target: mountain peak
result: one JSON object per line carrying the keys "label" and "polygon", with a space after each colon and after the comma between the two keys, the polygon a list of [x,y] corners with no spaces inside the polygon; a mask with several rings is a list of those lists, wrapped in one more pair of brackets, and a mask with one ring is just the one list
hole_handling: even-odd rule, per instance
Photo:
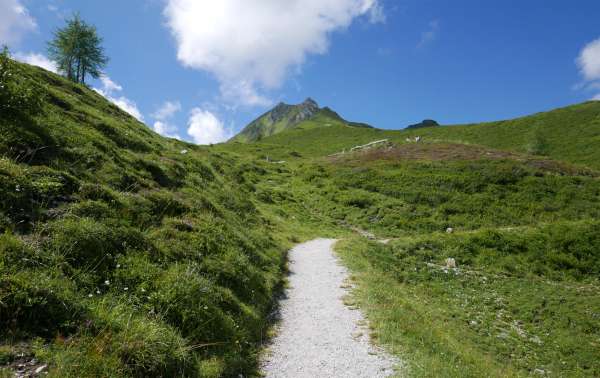
{"label": "mountain peak", "polygon": [[301,105],[310,106],[314,106],[318,107],[318,103],[313,99],[311,97],[307,97]]}
{"label": "mountain peak", "polygon": [[241,132],[232,139],[234,141],[255,141],[293,127],[306,120],[313,118],[321,109],[316,101],[309,97],[301,103],[296,105],[290,105],[283,102],[278,103],[274,108],[264,114],[244,128]]}

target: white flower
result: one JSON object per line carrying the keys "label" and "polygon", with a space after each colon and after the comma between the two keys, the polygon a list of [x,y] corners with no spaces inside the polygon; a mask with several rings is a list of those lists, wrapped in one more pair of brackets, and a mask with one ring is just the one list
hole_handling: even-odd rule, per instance
{"label": "white flower", "polygon": [[106,285],[110,285],[110,281],[109,280],[105,280],[104,283]]}
{"label": "white flower", "polygon": [[117,264],[116,268],[120,268],[122,266],[119,264]]}
{"label": "white flower", "polygon": [[101,293],[99,289],[98,291],[97,289],[96,294],[100,295]]}
{"label": "white flower", "polygon": [[128,291],[128,287],[126,287],[125,286],[124,291]]}
{"label": "white flower", "polygon": [[93,294],[88,294],[89,299],[90,298],[93,297]]}

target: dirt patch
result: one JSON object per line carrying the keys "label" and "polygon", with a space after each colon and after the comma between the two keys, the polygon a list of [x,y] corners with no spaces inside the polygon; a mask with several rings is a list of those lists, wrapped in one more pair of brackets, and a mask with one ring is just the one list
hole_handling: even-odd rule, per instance
{"label": "dirt patch", "polygon": [[448,143],[409,143],[397,145],[392,144],[381,147],[333,156],[329,160],[335,163],[365,163],[377,161],[452,161],[479,160],[512,160],[520,162],[538,170],[565,175],[581,175],[595,177],[600,177],[600,173],[590,169],[546,158],[513,152],[490,149],[482,146]]}

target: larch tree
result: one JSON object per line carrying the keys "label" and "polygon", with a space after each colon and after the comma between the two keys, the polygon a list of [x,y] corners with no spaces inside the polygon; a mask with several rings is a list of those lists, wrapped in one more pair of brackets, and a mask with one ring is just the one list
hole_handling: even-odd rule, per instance
{"label": "larch tree", "polygon": [[57,63],[59,69],[66,77],[75,82],[80,83],[84,83],[87,75],[97,79],[101,74],[108,61],[102,46],[102,39],[98,34],[97,29],[92,25],[87,24],[78,14],[76,14],[66,21],[66,26],[55,31],[53,40],[48,43],[48,51],[49,57]]}

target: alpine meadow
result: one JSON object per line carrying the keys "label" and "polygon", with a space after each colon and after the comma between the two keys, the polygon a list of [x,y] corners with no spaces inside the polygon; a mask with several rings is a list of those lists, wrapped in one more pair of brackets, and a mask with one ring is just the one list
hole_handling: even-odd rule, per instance
{"label": "alpine meadow", "polygon": [[[0,55],[0,377],[600,377],[600,100],[587,97],[549,107],[542,92],[531,88],[531,104],[506,97],[506,104],[490,100],[497,109],[464,107],[443,113],[434,91],[425,96],[425,85],[359,81],[365,71],[348,72],[350,50],[365,55],[371,28],[385,28],[392,34],[398,20],[418,8],[409,1],[398,11],[391,0],[294,1],[276,5],[255,1],[224,0],[220,5],[184,0],[166,0],[159,4],[125,4],[139,8],[139,19],[118,38],[148,40],[167,27],[178,59],[123,63],[128,53],[113,38],[107,14],[91,5],[50,1],[42,7],[20,0],[0,0],[0,43],[6,45]],[[369,106],[409,90],[430,112],[415,111],[421,119],[445,113],[445,119],[404,122],[400,110],[386,106],[397,127],[381,127],[389,113],[369,119]],[[575,64],[581,75],[568,91],[594,91],[600,82],[600,39],[585,46]],[[437,3],[441,21],[432,21],[401,60],[419,60],[451,27],[449,9]],[[44,37],[48,66],[26,58],[27,33]],[[147,104],[160,104],[148,93],[172,90],[179,95],[151,113]],[[497,121],[466,123],[482,114],[531,114]],[[210,100],[198,83],[186,92],[200,69],[212,83]],[[584,43],[599,35],[596,24],[571,33]],[[532,4],[539,28],[555,20]],[[106,75],[113,65],[120,71],[127,90]],[[394,49],[377,52],[379,61],[391,59]],[[459,93],[449,103],[476,101]],[[600,9],[589,1],[586,20]],[[368,72],[386,69],[384,63],[373,63]],[[164,23],[145,30],[154,16]],[[490,77],[508,72],[493,65]],[[344,80],[365,92],[345,90]],[[45,21],[58,27],[46,35]],[[576,15],[564,11],[565,25]],[[285,37],[290,45],[271,46]],[[317,93],[304,95],[305,85]],[[508,87],[510,78],[496,78]]]}

